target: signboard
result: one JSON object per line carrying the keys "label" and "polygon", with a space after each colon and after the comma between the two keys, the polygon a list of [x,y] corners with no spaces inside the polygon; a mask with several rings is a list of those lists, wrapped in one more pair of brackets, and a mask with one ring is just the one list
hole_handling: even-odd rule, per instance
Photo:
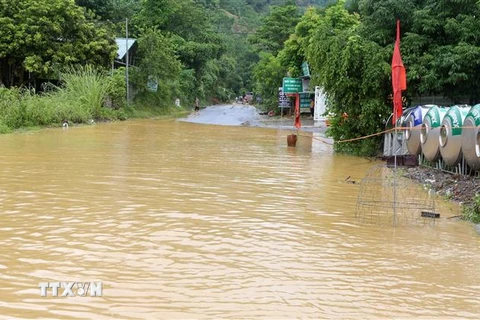
{"label": "signboard", "polygon": [[307,62],[303,62],[301,66],[303,76],[310,77],[310,73],[309,66]]}
{"label": "signboard", "polygon": [[286,108],[290,107],[289,101],[288,98],[284,92],[282,87],[279,87],[278,92],[278,107],[281,108]]}
{"label": "signboard", "polygon": [[152,76],[148,76],[147,85],[147,89],[152,92],[157,92],[158,88],[158,81]]}
{"label": "signboard", "polygon": [[308,108],[309,110],[310,106],[311,97],[313,94],[314,93],[307,92],[302,92],[304,93],[300,93],[300,108]]}
{"label": "signboard", "polygon": [[302,88],[303,88],[302,84],[302,80],[299,78],[283,78],[283,91],[285,94],[296,93],[303,91]]}

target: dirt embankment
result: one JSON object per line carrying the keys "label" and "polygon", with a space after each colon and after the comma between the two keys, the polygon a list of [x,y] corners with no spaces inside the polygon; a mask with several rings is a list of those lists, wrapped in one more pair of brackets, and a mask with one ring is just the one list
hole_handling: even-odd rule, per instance
{"label": "dirt embankment", "polygon": [[447,198],[453,201],[467,204],[471,202],[475,195],[480,192],[480,181],[474,177],[448,173],[441,170],[422,166],[412,167],[407,169],[410,177],[422,183],[427,183],[431,185],[434,190],[438,194]]}

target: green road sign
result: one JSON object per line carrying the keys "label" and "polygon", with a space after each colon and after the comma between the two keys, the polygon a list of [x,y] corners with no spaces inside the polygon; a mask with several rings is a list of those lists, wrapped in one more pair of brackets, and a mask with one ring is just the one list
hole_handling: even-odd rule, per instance
{"label": "green road sign", "polygon": [[315,93],[305,92],[304,93],[300,93],[300,108],[310,108],[310,103],[311,99],[309,98]]}
{"label": "green road sign", "polygon": [[307,62],[303,62],[301,66],[303,76],[310,77],[310,73],[309,64]]}
{"label": "green road sign", "polygon": [[303,91],[302,82],[303,81],[299,78],[283,78],[283,91],[285,94],[296,93]]}

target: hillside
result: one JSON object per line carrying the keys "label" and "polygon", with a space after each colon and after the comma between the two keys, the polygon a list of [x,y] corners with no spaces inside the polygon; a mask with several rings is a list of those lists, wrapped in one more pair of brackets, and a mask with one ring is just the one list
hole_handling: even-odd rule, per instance
{"label": "hillside", "polygon": [[261,18],[269,13],[272,6],[279,6],[289,2],[293,2],[301,8],[305,9],[310,6],[321,7],[325,7],[337,1],[335,0],[255,0],[221,0],[218,4],[221,11],[228,17],[233,20],[232,27],[232,31],[235,33],[252,33],[261,25]]}

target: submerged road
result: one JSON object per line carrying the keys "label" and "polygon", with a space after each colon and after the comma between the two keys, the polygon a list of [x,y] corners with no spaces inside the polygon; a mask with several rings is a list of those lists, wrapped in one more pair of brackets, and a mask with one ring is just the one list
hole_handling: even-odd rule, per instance
{"label": "submerged road", "polygon": [[[296,130],[293,124],[293,117],[270,117],[267,115],[261,115],[258,109],[251,105],[235,104],[230,104],[228,105],[223,105],[209,106],[200,110],[196,115],[193,111],[187,118],[178,119],[181,121],[196,123],[218,125],[243,126],[264,127],[268,127],[289,130]],[[314,121],[310,117],[301,119],[302,123],[301,131],[312,132],[325,132],[326,127],[324,121]]]}
{"label": "submerged road", "polygon": [[183,121],[197,123],[221,125],[227,125],[238,126],[242,125],[255,126],[260,126],[263,117],[254,106],[237,104],[227,105],[210,106],[200,110],[196,115],[193,111],[187,118],[181,119],[179,120]]}

